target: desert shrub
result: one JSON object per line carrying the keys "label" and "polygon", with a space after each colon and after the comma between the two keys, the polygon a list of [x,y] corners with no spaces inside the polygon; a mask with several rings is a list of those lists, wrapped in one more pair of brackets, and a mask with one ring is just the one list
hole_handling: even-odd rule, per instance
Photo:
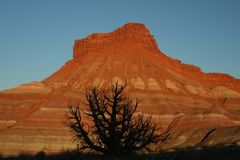
{"label": "desert shrub", "polygon": [[[94,86],[87,90],[85,96],[87,104],[84,105],[89,109],[84,111],[80,109],[84,107],[81,103],[77,102],[74,103],[70,102],[68,103],[67,120],[67,125],[74,133],[74,141],[77,141],[79,150],[83,150],[86,149],[94,151],[100,152],[106,155],[115,155],[126,154],[131,153],[135,151],[145,149],[151,144],[165,141],[170,134],[166,133],[159,135],[158,132],[158,126],[154,123],[153,123],[151,115],[145,116],[136,112],[140,101],[137,99],[133,102],[125,92],[126,85],[120,85],[119,83],[115,83],[108,89],[104,89],[98,88]],[[89,124],[84,123],[83,118],[82,112],[84,112],[88,122],[93,122]]]}

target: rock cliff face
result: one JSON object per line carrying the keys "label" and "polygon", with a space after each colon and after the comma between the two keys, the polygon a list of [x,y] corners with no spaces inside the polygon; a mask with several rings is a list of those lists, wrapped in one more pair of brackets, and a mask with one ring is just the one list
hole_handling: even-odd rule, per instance
{"label": "rock cliff face", "polygon": [[162,60],[163,64],[174,71],[197,81],[203,83],[209,87],[217,86],[221,85],[230,88],[236,89],[240,92],[240,81],[229,75],[220,73],[203,73],[199,67],[192,65],[186,64],[182,64],[181,61],[173,59],[167,56],[160,51],[154,38],[150,33],[148,29],[142,24],[134,23],[128,23],[112,32],[108,33],[95,33],[84,38],[79,40],[76,40],[74,46],[74,51],[73,58],[78,59],[89,53],[94,53],[101,52],[104,48],[108,48],[110,46],[118,47],[118,45],[122,43],[135,42],[134,46],[135,45],[139,45],[151,51],[160,53],[159,56]]}
{"label": "rock cliff face", "polygon": [[[193,65],[185,64],[166,55],[160,51],[153,37],[148,30],[143,24],[133,23],[129,23],[109,33],[96,33],[79,40],[75,40],[74,47],[73,59],[68,61],[63,67],[49,77],[40,82],[33,82],[21,85],[15,88],[0,92],[0,151],[3,154],[15,154],[21,152],[36,152],[42,150],[49,152],[55,152],[74,147],[71,140],[72,135],[64,125],[66,105],[69,99],[74,100],[84,98],[82,94],[88,86],[94,84],[100,87],[106,87],[116,81],[123,82],[128,81],[128,92],[131,98],[141,98],[141,104],[138,111],[146,114],[152,114],[155,120],[165,128],[175,117],[181,117],[176,127],[177,131],[175,134],[186,138],[179,140],[177,146],[185,146],[187,143],[193,145],[201,141],[201,137],[208,133],[212,128],[216,129],[219,141],[213,143],[222,143],[222,137],[226,137],[227,132],[220,132],[223,127],[239,126],[240,122],[240,80],[234,78],[226,74],[212,73],[203,73],[199,67]],[[228,136],[234,137],[234,141],[240,141],[239,127],[234,127]],[[196,136],[193,141],[188,135],[196,132]],[[227,143],[231,142],[225,138]]]}
{"label": "rock cliff face", "polygon": [[93,52],[97,52],[103,48],[108,47],[111,45],[119,43],[126,43],[126,41],[133,41],[149,49],[154,50],[158,50],[157,44],[156,43],[153,37],[150,33],[148,29],[142,24],[133,23],[129,23],[122,26],[124,27],[119,28],[113,32],[109,33],[95,33],[86,37],[86,38],[78,40],[75,41],[74,48],[74,52],[73,56],[75,60],[86,54]]}

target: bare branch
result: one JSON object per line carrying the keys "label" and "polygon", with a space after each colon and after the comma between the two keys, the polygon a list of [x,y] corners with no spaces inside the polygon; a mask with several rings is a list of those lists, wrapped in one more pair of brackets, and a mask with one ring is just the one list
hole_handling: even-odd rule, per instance
{"label": "bare branch", "polygon": [[169,131],[175,124],[175,122],[172,122],[165,132],[161,135],[157,135],[158,129],[157,125],[152,122],[152,116],[144,117],[143,114],[135,114],[137,110],[140,100],[136,99],[135,104],[125,93],[126,84],[120,85],[117,81],[109,90],[99,89],[94,86],[89,89],[85,94],[87,103],[86,103],[88,110],[85,114],[88,121],[92,122],[92,126],[87,126],[85,127],[83,122],[87,122],[82,119],[80,107],[80,103],[68,103],[67,122],[67,126],[75,133],[74,140],[78,142],[78,148],[82,150],[87,149],[103,153],[104,154],[124,154],[147,148],[150,144],[154,143],[158,143],[160,141],[166,141],[169,137]]}

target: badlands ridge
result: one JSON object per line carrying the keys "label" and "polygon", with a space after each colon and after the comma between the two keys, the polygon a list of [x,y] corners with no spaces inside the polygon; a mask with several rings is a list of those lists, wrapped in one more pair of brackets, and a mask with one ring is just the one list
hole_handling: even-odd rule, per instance
{"label": "badlands ridge", "polygon": [[[73,59],[69,60],[63,67],[53,74],[40,82],[32,82],[18,86],[18,87],[6,90],[0,92],[0,154],[16,154],[22,152],[30,152],[35,153],[42,150],[51,153],[74,148],[76,146],[72,142],[72,135],[64,125],[66,105],[69,100],[84,99],[84,92],[87,86],[94,84],[100,87],[106,87],[115,81],[123,82],[127,81],[128,85],[127,89],[129,94],[133,98],[137,98],[141,99],[141,104],[138,111],[147,114],[152,114],[157,123],[161,124],[164,129],[175,117],[181,117],[177,124],[173,133],[174,140],[165,147],[182,147],[198,145],[210,145],[236,143],[240,141],[240,93],[240,80],[226,74],[214,73],[203,73],[199,67],[192,65],[184,64],[180,61],[167,56],[159,49],[154,38],[143,24],[135,23],[128,23],[123,26],[110,33],[95,33],[79,40],[75,41],[73,49]],[[211,135],[203,139],[211,130]]]}

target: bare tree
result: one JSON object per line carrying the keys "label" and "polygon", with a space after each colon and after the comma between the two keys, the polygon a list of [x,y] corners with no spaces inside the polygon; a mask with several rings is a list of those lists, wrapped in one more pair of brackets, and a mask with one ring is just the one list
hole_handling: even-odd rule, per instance
{"label": "bare tree", "polygon": [[82,107],[79,102],[77,103],[68,103],[67,122],[67,126],[75,133],[74,140],[78,142],[78,149],[82,150],[87,149],[99,152],[110,155],[127,154],[135,151],[144,149],[150,145],[150,144],[155,143],[166,141],[169,136],[170,135],[166,132],[160,135],[157,134],[158,129],[157,125],[152,122],[152,116],[143,117],[145,116],[142,114],[137,114],[136,111],[140,102],[137,98],[135,103],[128,97],[124,90],[126,87],[126,85],[120,85],[119,83],[115,83],[109,90],[99,89],[96,87],[92,87],[86,91],[86,95],[87,105],[88,110],[84,112],[88,120],[93,123],[88,125],[84,125],[82,118],[80,107]]}

